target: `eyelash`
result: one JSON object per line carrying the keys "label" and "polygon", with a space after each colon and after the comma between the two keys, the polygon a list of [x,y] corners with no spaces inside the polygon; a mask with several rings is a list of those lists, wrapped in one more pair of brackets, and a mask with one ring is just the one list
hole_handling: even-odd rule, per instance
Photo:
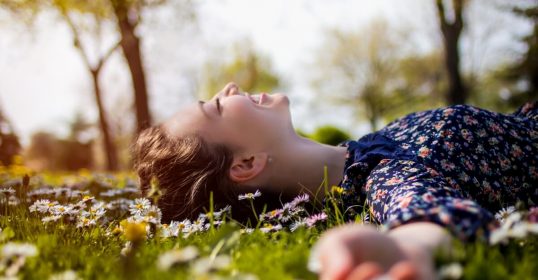
{"label": "eyelash", "polygon": [[[216,98],[216,103],[217,109],[220,115],[220,112],[221,114],[222,109],[219,98]],[[200,104],[204,104],[207,102],[203,101],[200,100],[199,102]]]}
{"label": "eyelash", "polygon": [[220,115],[221,112],[221,108],[222,110],[219,98],[216,98],[216,101],[217,109]]}

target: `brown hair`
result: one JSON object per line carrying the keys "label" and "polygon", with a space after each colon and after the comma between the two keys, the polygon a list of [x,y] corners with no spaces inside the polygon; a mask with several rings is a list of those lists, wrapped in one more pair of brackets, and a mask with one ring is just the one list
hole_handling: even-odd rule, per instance
{"label": "brown hair", "polygon": [[[147,196],[149,190],[152,177],[157,179],[162,194],[157,203],[162,212],[161,223],[168,223],[173,220],[180,221],[187,218],[192,220],[196,219],[201,212],[209,210],[210,192],[213,192],[214,211],[227,205],[232,206],[232,218],[238,221],[246,222],[253,217],[251,205],[238,200],[237,195],[246,189],[232,181],[227,175],[233,159],[233,151],[222,144],[207,143],[200,135],[193,134],[181,137],[172,137],[165,131],[161,124],[144,129],[139,133],[131,147],[134,168],[139,177],[140,189],[143,196]],[[262,191],[262,196],[255,199],[255,209],[260,215],[265,203],[268,211],[281,206],[278,195],[266,193]],[[248,192],[253,192],[251,187]]]}

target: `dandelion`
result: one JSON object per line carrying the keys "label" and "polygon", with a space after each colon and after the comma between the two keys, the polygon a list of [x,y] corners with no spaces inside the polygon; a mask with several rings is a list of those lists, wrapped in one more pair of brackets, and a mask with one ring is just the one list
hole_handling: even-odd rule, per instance
{"label": "dandelion", "polygon": [[336,194],[342,194],[344,193],[344,189],[342,187],[336,186],[332,186],[331,189],[331,193]]}
{"label": "dandelion", "polygon": [[147,238],[147,234],[146,223],[143,222],[137,223],[130,222],[126,220],[122,220],[124,221],[120,222],[121,226],[122,226],[125,238],[129,241],[136,242],[142,241],[146,239]]}
{"label": "dandelion", "polygon": [[198,249],[194,246],[190,245],[182,249],[177,249],[168,251],[162,254],[158,258],[157,263],[157,267],[162,270],[166,270],[170,269],[174,265],[188,262],[194,260],[199,254]]}
{"label": "dandelion", "polygon": [[257,189],[255,193],[248,193],[242,194],[238,196],[238,200],[242,200],[246,199],[249,200],[253,200],[257,197],[259,197],[261,196],[261,192],[258,190]]}
{"label": "dandelion", "polygon": [[514,212],[515,212],[515,207],[513,206],[509,206],[509,207],[501,209],[500,211],[495,214],[495,218],[501,222],[505,222],[504,221],[508,216]]}

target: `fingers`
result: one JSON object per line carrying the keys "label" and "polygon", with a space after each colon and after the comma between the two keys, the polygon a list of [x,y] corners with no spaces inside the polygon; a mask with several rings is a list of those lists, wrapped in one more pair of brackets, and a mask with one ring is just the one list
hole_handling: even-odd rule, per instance
{"label": "fingers", "polygon": [[366,244],[373,233],[377,233],[373,228],[357,225],[345,225],[328,231],[322,236],[318,242],[316,250],[320,264],[320,279],[327,280],[342,280],[347,279],[347,277],[352,270],[354,266],[361,262],[363,251],[368,249]]}
{"label": "fingers", "polygon": [[319,258],[321,266],[320,279],[325,280],[342,280],[346,279],[346,276],[353,267],[353,258],[347,247],[341,242],[337,241],[337,236],[330,236],[320,242],[318,252],[320,253]]}
{"label": "fingers", "polygon": [[365,262],[354,268],[351,272],[347,277],[346,280],[371,280],[383,274],[382,268],[376,263],[374,262]]}
{"label": "fingers", "polygon": [[409,261],[401,261],[396,264],[390,269],[389,274],[393,279],[404,280],[412,280],[419,279],[419,272],[416,266],[416,265]]}
{"label": "fingers", "polygon": [[374,262],[365,262],[359,265],[352,270],[347,277],[346,280],[372,280],[381,279],[404,280],[414,280],[419,279],[419,272],[415,265],[411,262],[407,261],[401,261],[394,265],[386,275],[380,265]]}

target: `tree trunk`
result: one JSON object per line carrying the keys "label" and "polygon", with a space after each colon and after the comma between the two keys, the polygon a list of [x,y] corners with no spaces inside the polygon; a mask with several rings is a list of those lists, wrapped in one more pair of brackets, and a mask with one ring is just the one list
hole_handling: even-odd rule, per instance
{"label": "tree trunk", "polygon": [[140,49],[140,40],[135,33],[135,29],[138,23],[137,20],[130,19],[130,8],[128,3],[123,3],[126,1],[112,1],[112,4],[117,20],[118,27],[121,35],[121,45],[124,56],[128,64],[130,70],[133,86],[135,98],[135,105],[137,121],[137,132],[139,132],[145,128],[150,126],[152,122],[149,106],[147,88],[141,52]]}
{"label": "tree trunk", "polygon": [[468,93],[461,76],[460,67],[459,40],[461,32],[463,28],[463,12],[464,0],[453,0],[454,17],[454,21],[449,23],[446,17],[443,2],[442,0],[437,0],[437,7],[441,32],[442,32],[445,57],[445,64],[449,79],[449,88],[446,97],[446,102],[450,105],[461,104],[465,103]]}
{"label": "tree trunk", "polygon": [[98,79],[100,70],[91,70],[93,81],[95,100],[97,104],[99,115],[100,128],[101,128],[107,161],[107,170],[112,171],[118,170],[118,159],[116,146],[113,141],[110,134],[108,122],[108,119],[106,115],[102,100],[100,86]]}

